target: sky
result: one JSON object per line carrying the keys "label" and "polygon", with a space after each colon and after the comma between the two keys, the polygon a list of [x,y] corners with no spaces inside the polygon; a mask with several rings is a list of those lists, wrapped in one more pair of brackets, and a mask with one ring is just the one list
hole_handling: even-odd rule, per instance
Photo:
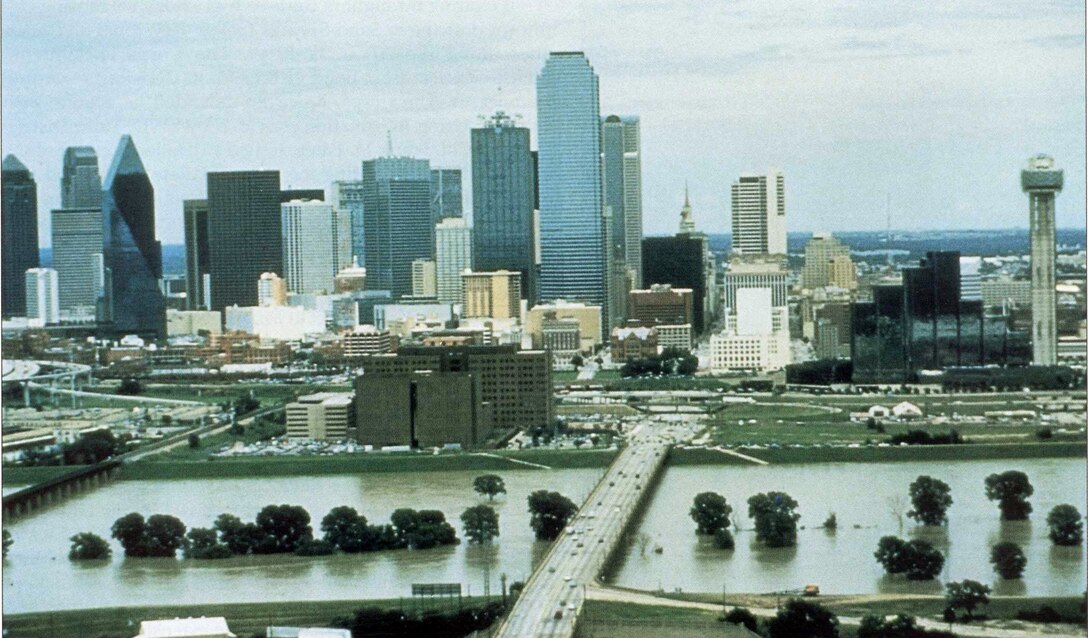
{"label": "sky", "polygon": [[362,160],[388,154],[387,130],[395,153],[463,169],[466,212],[471,210],[469,130],[498,108],[519,115],[535,141],[535,80],[551,50],[584,50],[600,79],[600,111],[641,117],[644,226],[646,234],[675,233],[687,182],[698,228],[712,233],[729,230],[729,185],[740,173],[783,169],[789,231],[885,229],[934,229],[1027,228],[1027,202],[1019,187],[1019,172],[1034,153],[1050,153],[1065,170],[1065,188],[1056,206],[1058,226],[1085,225],[1085,8],[1082,2],[747,2],[344,2],[159,2],[4,0],[2,7],[2,112],[0,146],[28,166],[38,181],[40,244],[49,245],[48,210],[58,207],[62,155],[66,146],[94,145],[104,177],[121,134],[131,133],[155,188],[158,237],[165,243],[182,243],[182,199],[204,197],[207,171],[278,168],[284,187],[326,187],[333,179],[359,179]]}

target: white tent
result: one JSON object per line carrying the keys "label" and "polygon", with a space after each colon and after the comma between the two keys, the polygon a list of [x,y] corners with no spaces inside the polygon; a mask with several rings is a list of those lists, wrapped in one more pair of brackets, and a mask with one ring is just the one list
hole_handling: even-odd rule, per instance
{"label": "white tent", "polygon": [[142,621],[140,625],[140,631],[136,638],[237,638],[229,629],[224,617],[201,617],[199,618],[186,618],[182,619]]}
{"label": "white tent", "polygon": [[922,410],[917,406],[909,402],[904,401],[900,403],[892,408],[892,414],[899,418],[916,418],[924,416]]}

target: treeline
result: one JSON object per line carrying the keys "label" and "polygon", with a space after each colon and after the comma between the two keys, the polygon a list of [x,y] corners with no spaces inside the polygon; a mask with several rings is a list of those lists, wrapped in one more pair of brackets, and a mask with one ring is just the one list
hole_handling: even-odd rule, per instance
{"label": "treeline", "polygon": [[633,359],[626,362],[621,369],[621,375],[626,378],[649,376],[689,376],[694,375],[698,368],[698,358],[689,351],[673,347],[664,349],[660,354],[642,359]]}

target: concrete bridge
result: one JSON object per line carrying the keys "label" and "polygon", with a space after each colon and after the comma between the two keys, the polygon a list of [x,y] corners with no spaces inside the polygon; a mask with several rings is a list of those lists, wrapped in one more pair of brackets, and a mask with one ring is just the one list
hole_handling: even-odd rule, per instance
{"label": "concrete bridge", "polygon": [[668,421],[662,419],[655,422],[645,421],[629,433],[628,443],[590,494],[566,529],[553,544],[526,584],[517,601],[495,634],[501,638],[573,637],[588,587],[592,587],[608,562],[623,549],[624,533],[653,489],[662,472],[669,449],[673,442],[690,438],[698,427],[694,420],[679,419]]}
{"label": "concrete bridge", "polygon": [[4,519],[12,519],[31,514],[43,508],[59,502],[71,496],[88,491],[113,480],[120,471],[122,461],[114,459],[105,461],[94,465],[81,467],[63,475],[2,497]]}

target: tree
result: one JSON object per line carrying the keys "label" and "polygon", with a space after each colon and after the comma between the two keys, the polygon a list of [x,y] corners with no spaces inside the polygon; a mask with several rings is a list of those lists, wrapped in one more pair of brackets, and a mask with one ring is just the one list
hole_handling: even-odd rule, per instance
{"label": "tree", "polygon": [[132,396],[141,394],[143,390],[141,383],[136,378],[125,378],[120,384],[117,390],[117,394],[122,395]]}
{"label": "tree", "polygon": [[493,501],[494,497],[499,494],[505,494],[506,490],[504,480],[497,475],[491,474],[485,474],[475,478],[473,482],[473,489],[479,494],[488,496],[489,501]]}
{"label": "tree", "polygon": [[256,525],[262,536],[252,551],[257,554],[265,554],[294,552],[302,542],[313,540],[309,513],[300,506],[284,504],[280,505],[268,505],[259,512],[256,518]]}
{"label": "tree", "polygon": [[1074,506],[1067,504],[1061,504],[1056,506],[1049,512],[1046,520],[1049,527],[1049,537],[1055,545],[1066,546],[1079,546],[1083,539],[1083,523],[1080,513]]}
{"label": "tree", "polygon": [[985,480],[986,497],[990,500],[997,500],[1002,520],[1010,521],[1027,519],[1032,510],[1032,506],[1027,500],[1033,493],[1033,489],[1027,477],[1023,472],[1013,470],[998,474],[991,474]]}
{"label": "tree", "polygon": [[325,541],[347,553],[355,553],[369,550],[372,546],[370,530],[366,518],[360,515],[353,507],[341,506],[332,509],[322,520],[320,527]]}
{"label": "tree", "polygon": [[201,443],[199,435],[195,433],[190,433],[187,438],[189,447],[192,449],[198,449]]}
{"label": "tree", "polygon": [[499,518],[494,509],[486,505],[478,505],[466,509],[461,516],[465,536],[470,543],[487,544],[494,538],[499,536]]}
{"label": "tree", "polygon": [[792,598],[767,624],[768,638],[838,638],[838,620],[835,615],[816,603]]}
{"label": "tree", "polygon": [[231,557],[232,553],[229,547],[219,541],[216,530],[211,528],[193,528],[188,531],[183,552],[186,559],[219,559]]}
{"label": "tree", "polygon": [[573,515],[578,511],[576,505],[569,499],[557,492],[551,492],[544,490],[539,490],[532,493],[528,498],[528,505],[531,516],[530,524],[538,540],[553,540],[557,538]]}
{"label": "tree", "polygon": [[6,558],[8,552],[13,543],[12,535],[10,533],[7,529],[2,529],[2,554],[3,558]]}
{"label": "tree", "polygon": [[713,538],[714,545],[719,549],[726,550],[733,550],[735,547],[735,541],[730,531],[724,527],[720,528],[714,533]]}
{"label": "tree", "polygon": [[893,536],[885,536],[880,539],[874,556],[888,574],[896,574],[903,573],[908,580],[930,580],[936,577],[944,566],[944,556],[928,542],[920,540],[905,541]]}
{"label": "tree", "polygon": [[145,523],[143,516],[138,513],[134,512],[117,519],[111,528],[111,536],[121,544],[126,556],[138,557],[144,555],[143,538]]}
{"label": "tree", "polygon": [[219,534],[219,541],[226,545],[232,554],[239,555],[245,555],[251,553],[259,541],[262,534],[255,524],[242,522],[237,516],[225,513],[217,517],[213,527]]}
{"label": "tree", "polygon": [[769,492],[755,495],[748,500],[749,514],[755,521],[757,540],[763,542],[769,547],[786,547],[795,545],[796,541],[797,522],[801,517],[795,511],[799,504],[787,494],[779,492]]}
{"label": "tree", "polygon": [[825,520],[823,524],[823,528],[827,530],[834,531],[837,529],[837,517],[835,513],[831,512]]}
{"label": "tree", "polygon": [[1017,579],[1021,577],[1027,564],[1027,559],[1019,545],[1012,542],[1002,542],[992,547],[990,560],[994,567],[994,571],[1004,579]]}
{"label": "tree", "polygon": [[107,459],[116,453],[119,443],[110,430],[97,430],[86,433],[73,443],[65,446],[63,452],[65,463],[70,465],[93,464],[98,463]]}
{"label": "tree", "polygon": [[161,557],[175,557],[178,549],[184,546],[186,527],[179,519],[170,515],[156,514],[148,517],[143,532],[142,543],[144,556]]}
{"label": "tree", "polygon": [[941,525],[947,522],[947,510],[953,502],[948,485],[942,481],[924,475],[918,477],[910,486],[909,491],[913,509],[906,514],[924,525]]}
{"label": "tree", "polygon": [[946,586],[946,603],[951,610],[962,609],[966,612],[966,620],[972,620],[975,607],[988,604],[990,590],[988,586],[972,580],[965,580],[961,582],[949,582]]}
{"label": "tree", "polygon": [[576,354],[571,358],[570,363],[576,368],[580,368],[584,363],[584,359],[580,354]]}
{"label": "tree", "polygon": [[729,516],[732,511],[725,498],[719,494],[712,492],[702,492],[694,497],[693,504],[689,512],[692,519],[696,522],[697,528],[696,533],[702,535],[711,535],[722,529],[726,529],[729,525]]}
{"label": "tree", "polygon": [[857,633],[857,638],[954,638],[953,634],[943,631],[926,630],[918,626],[915,618],[905,614],[900,614],[892,618],[870,615],[862,617]]}
{"label": "tree", "polygon": [[445,519],[444,514],[437,510],[423,510],[417,511],[406,507],[393,512],[391,520],[396,540],[396,546],[415,549],[425,549],[440,545],[455,544],[459,542],[454,529]]}
{"label": "tree", "polygon": [[74,535],[69,539],[72,543],[69,554],[69,560],[95,560],[108,559],[112,552],[111,548],[106,540],[92,533],[85,532]]}
{"label": "tree", "polygon": [[741,607],[735,607],[721,618],[722,621],[744,626],[745,628],[754,633],[758,633],[758,622],[756,618],[747,608]]}

